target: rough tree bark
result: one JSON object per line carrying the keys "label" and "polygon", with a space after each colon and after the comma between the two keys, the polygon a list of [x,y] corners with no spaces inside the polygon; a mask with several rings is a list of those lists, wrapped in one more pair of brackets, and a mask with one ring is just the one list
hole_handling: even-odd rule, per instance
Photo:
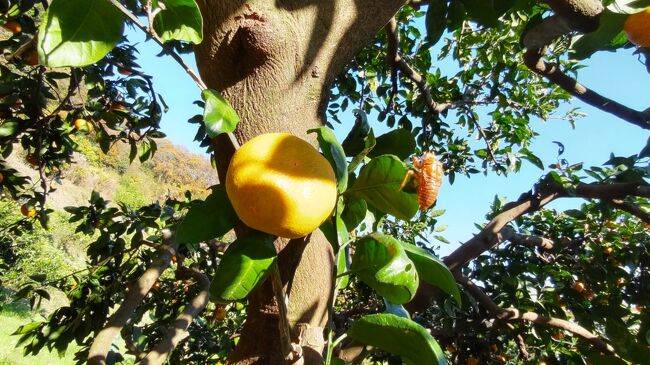
{"label": "rough tree bark", "polygon": [[[237,111],[242,120],[235,134],[241,144],[261,132],[287,132],[309,139],[305,134],[307,129],[323,125],[331,83],[355,53],[377,33],[404,4],[406,0],[199,0],[204,20],[205,40],[196,50],[197,63],[201,76],[208,86],[221,92]],[[330,245],[318,231],[306,239],[277,242],[278,248],[282,250],[279,261],[282,279],[289,299],[288,314],[294,337],[298,336],[298,325],[306,323],[313,327],[304,334],[304,364],[322,363],[323,329],[327,321],[327,305],[332,287],[333,254]],[[230,360],[232,364],[281,364],[277,314],[277,308],[269,283],[264,283],[249,299],[248,317],[237,349]],[[214,144],[220,178],[224,176],[232,149],[225,138],[219,139]]]}

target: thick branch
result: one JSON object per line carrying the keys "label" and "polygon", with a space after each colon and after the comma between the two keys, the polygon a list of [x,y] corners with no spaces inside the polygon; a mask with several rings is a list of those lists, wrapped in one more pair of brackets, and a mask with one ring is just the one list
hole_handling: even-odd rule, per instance
{"label": "thick branch", "polygon": [[524,56],[524,61],[527,67],[536,73],[546,78],[582,101],[603,111],[614,115],[628,122],[645,129],[650,129],[650,113],[642,111],[635,110],[601,95],[589,89],[561,71],[557,65],[546,62],[543,58],[546,47],[538,49],[531,49],[527,50]]}
{"label": "thick branch", "polygon": [[169,355],[184,338],[188,335],[187,331],[194,318],[200,314],[208,303],[209,299],[209,290],[210,281],[206,275],[194,269],[182,268],[180,272],[195,280],[198,285],[199,293],[191,300],[182,313],[178,316],[173,324],[167,331],[165,336],[147,355],[140,363],[142,365],[160,365],[164,363]]}
{"label": "thick branch", "polygon": [[545,250],[549,250],[553,249],[554,245],[553,241],[544,237],[533,235],[526,235],[515,233],[513,233],[509,240],[511,242],[515,244],[528,246],[531,247],[539,247]]}
{"label": "thick branch", "polygon": [[487,309],[490,315],[498,319],[510,321],[525,321],[534,323],[547,325],[567,331],[582,338],[599,350],[609,354],[614,353],[614,348],[605,342],[598,336],[594,334],[577,324],[557,318],[544,316],[534,312],[522,312],[517,309],[513,308],[504,309],[498,306],[485,292],[466,277],[459,274],[456,275],[458,282],[462,284],[473,297]]}
{"label": "thick branch", "polygon": [[88,365],[105,365],[108,352],[115,338],[133,315],[135,311],[162,273],[170,264],[172,255],[175,255],[178,245],[171,240],[171,233],[165,230],[164,235],[165,245],[162,246],[157,258],[153,261],[151,265],[142,275],[128,290],[123,301],[119,307],[109,319],[106,325],[96,336],[90,348],[88,356]]}
{"label": "thick branch", "polygon": [[526,194],[516,202],[506,206],[504,210],[491,220],[484,229],[444,259],[445,264],[453,271],[463,266],[473,259],[477,257],[482,253],[497,245],[505,239],[510,237],[504,237],[502,230],[509,222],[531,211],[538,210],[561,195],[557,192],[553,191],[538,195]]}

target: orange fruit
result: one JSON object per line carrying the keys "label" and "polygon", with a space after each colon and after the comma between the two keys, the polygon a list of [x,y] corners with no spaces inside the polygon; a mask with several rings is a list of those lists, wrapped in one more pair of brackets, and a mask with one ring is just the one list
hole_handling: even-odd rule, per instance
{"label": "orange fruit", "polygon": [[30,218],[35,216],[37,212],[35,208],[34,207],[27,204],[23,204],[20,209],[22,215],[26,217]]}
{"label": "orange fruit", "polygon": [[499,355],[501,356],[498,356],[498,361],[504,364],[507,362],[507,357],[503,355]]}
{"label": "orange fruit", "polygon": [[214,316],[215,320],[219,321],[223,321],[226,317],[227,316],[227,312],[225,308],[222,306],[218,306],[215,311]]}
{"label": "orange fruit", "polygon": [[178,262],[177,261],[177,257],[175,255],[171,257],[171,261],[174,263]]}
{"label": "orange fruit", "polygon": [[155,289],[159,289],[161,286],[160,282],[158,281],[157,281],[153,284],[153,288]]}
{"label": "orange fruit", "polygon": [[39,64],[38,54],[36,50],[31,50],[25,55],[24,59],[25,63],[31,66],[35,66]]}
{"label": "orange fruit", "polygon": [[261,134],[246,143],[234,154],[229,166],[225,183],[227,194],[239,218],[251,228],[280,237],[293,238],[303,237],[318,228],[330,214],[335,206],[337,197],[335,174],[329,162],[309,143],[295,136],[284,133]]}
{"label": "orange fruit", "polygon": [[604,255],[605,254],[606,255],[610,255],[612,253],[613,249],[611,246],[609,246],[607,247],[603,250]]}
{"label": "orange fruit", "polygon": [[628,40],[632,43],[640,47],[650,47],[650,7],[648,7],[637,13],[628,16],[624,24],[624,30],[627,35]]}
{"label": "orange fruit", "polygon": [[39,163],[39,160],[37,156],[33,154],[30,154],[26,156],[26,161],[33,167],[38,167]]}
{"label": "orange fruit", "polygon": [[556,340],[559,341],[563,340],[564,338],[564,334],[561,332],[555,332],[551,337]]}
{"label": "orange fruit", "polygon": [[584,284],[581,282],[577,282],[573,284],[574,291],[575,289],[578,293],[582,293],[585,289],[586,288]]}
{"label": "orange fruit", "polygon": [[22,27],[20,23],[14,20],[10,20],[1,26],[15,34],[19,33],[22,31]]}
{"label": "orange fruit", "polygon": [[457,351],[454,345],[452,344],[450,344],[446,346],[446,349],[448,352],[453,354],[454,353]]}
{"label": "orange fruit", "polygon": [[619,278],[618,280],[617,278],[616,284],[619,286],[624,286],[626,284],[626,280],[623,278]]}
{"label": "orange fruit", "polygon": [[87,123],[87,121],[86,120],[82,118],[79,118],[74,121],[74,125],[75,129],[79,130],[85,127]]}

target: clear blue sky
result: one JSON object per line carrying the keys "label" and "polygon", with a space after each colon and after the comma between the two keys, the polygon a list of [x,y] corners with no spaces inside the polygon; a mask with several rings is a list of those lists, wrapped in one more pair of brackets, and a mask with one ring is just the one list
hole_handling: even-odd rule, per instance
{"label": "clear blue sky", "polygon": [[[565,120],[532,121],[532,126],[540,135],[533,144],[532,149],[547,165],[556,160],[557,147],[552,141],[561,141],[566,147],[563,157],[571,163],[583,162],[585,166],[600,165],[608,159],[611,151],[620,156],[628,156],[639,152],[644,146],[649,134],[644,130],[574,99],[568,107],[579,107],[587,116],[579,119],[575,129]],[[513,200],[530,188],[548,169],[543,171],[525,161],[520,173],[507,176],[498,176],[492,173],[487,176],[476,175],[469,179],[458,175],[454,184],[444,182],[437,204],[437,209],[445,209],[446,213],[440,219],[440,224],[446,224],[449,228],[442,234],[453,243],[447,245],[443,244],[438,254],[444,256],[477,232],[474,223],[482,223],[495,194]],[[196,153],[205,153],[193,139],[197,127],[186,122],[193,115],[202,111],[191,102],[200,98],[200,93],[196,86],[169,57],[156,57],[160,50],[153,42],[147,42],[139,48],[141,67],[153,76],[157,91],[163,95],[170,108],[169,112],[163,116],[162,129],[174,143],[182,145]],[[600,52],[584,63],[589,66],[579,71],[579,80],[592,89],[636,109],[643,110],[650,106],[650,84],[647,71],[630,49],[616,53]],[[581,204],[581,200],[574,199],[554,203],[549,206],[562,209]],[[337,135],[341,138],[346,135],[350,127],[349,123],[337,129]],[[131,31],[130,40],[144,42],[144,37]],[[385,132],[385,125],[375,122],[376,127]],[[186,56],[188,63],[194,65],[193,56]]]}

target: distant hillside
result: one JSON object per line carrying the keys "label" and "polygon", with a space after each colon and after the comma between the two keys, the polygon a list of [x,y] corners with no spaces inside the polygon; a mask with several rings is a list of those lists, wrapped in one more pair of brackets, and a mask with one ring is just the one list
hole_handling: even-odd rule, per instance
{"label": "distant hillside", "polygon": [[[133,208],[164,200],[167,196],[182,198],[185,191],[190,191],[193,197],[201,198],[207,195],[209,187],[218,183],[217,174],[206,157],[191,153],[184,148],[175,145],[167,139],[157,140],[158,148],[154,158],[141,164],[137,159],[129,164],[129,145],[119,143],[113,146],[108,154],[104,154],[89,136],[79,135],[74,139],[78,144],[78,152],[74,154],[74,162],[62,172],[61,178],[55,179],[52,184],[54,190],[48,198],[48,205],[56,210],[68,206],[85,204],[93,190],[99,191],[105,199],[115,202],[121,202]],[[8,161],[9,165],[36,181],[38,173],[25,162],[24,153],[14,153]]]}

